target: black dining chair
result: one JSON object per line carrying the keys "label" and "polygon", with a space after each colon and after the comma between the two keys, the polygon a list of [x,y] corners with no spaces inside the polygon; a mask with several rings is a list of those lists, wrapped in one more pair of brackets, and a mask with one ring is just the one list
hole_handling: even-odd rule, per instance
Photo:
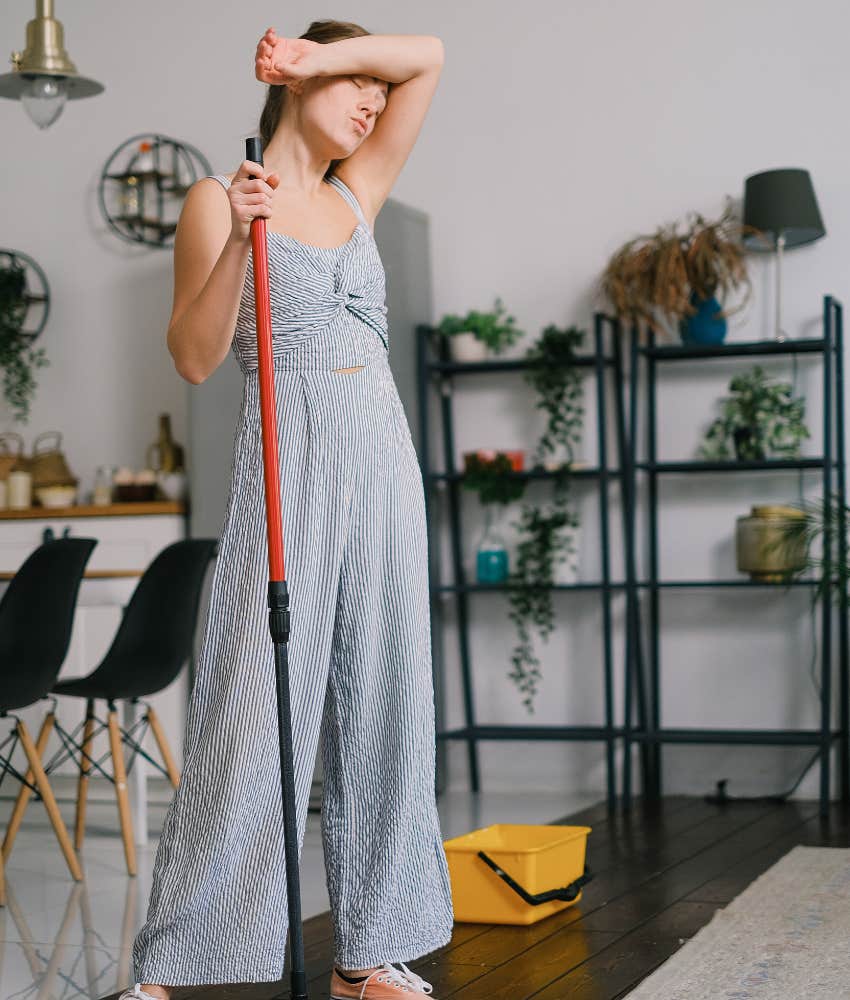
{"label": "black dining chair", "polygon": [[[48,697],[68,652],[80,585],[89,557],[98,540],[89,538],[65,537],[45,542],[30,554],[11,579],[0,601],[0,718],[13,718],[16,724],[0,745],[0,785],[7,772],[15,777],[28,798],[34,792],[41,796],[70,872],[75,880],[80,881],[83,875],[66,827],[61,817],[42,759],[55,719],[55,705],[44,720],[38,739],[34,744],[24,720],[13,713]],[[0,856],[0,905],[5,905],[5,884],[4,871],[21,818],[13,816],[8,825]],[[25,776],[12,765],[12,756],[20,741],[29,766]]]}
{"label": "black dining chair", "polygon": [[[181,779],[154,707],[145,699],[170,685],[191,657],[201,595],[208,565],[218,549],[216,538],[183,539],[164,548],[143,573],[126,608],[112,644],[95,670],[87,676],[62,680],[52,686],[52,694],[86,698],[85,718],[71,734],[56,724],[65,746],[44,768],[49,773],[65,760],[73,757],[79,769],[74,845],[79,852],[83,845],[88,778],[93,768],[114,784],[128,874],[136,875],[136,856],[126,777],[138,752],[176,787]],[[134,727],[128,731],[119,724],[116,702],[124,700],[145,705],[141,735],[137,738]],[[113,774],[109,775],[92,755],[94,738],[105,728],[108,732]],[[146,753],[141,745],[149,727],[152,731],[165,767]],[[108,707],[106,723],[95,716],[95,700],[104,699]],[[27,806],[27,790],[22,788],[12,816],[22,813]],[[129,762],[125,763],[123,744],[130,748]],[[84,728],[82,743],[77,742],[80,728]]]}

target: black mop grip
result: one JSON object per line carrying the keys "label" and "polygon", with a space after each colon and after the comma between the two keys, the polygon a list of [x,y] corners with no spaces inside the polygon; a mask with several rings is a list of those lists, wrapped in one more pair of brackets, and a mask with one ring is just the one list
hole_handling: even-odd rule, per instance
{"label": "black mop grip", "polygon": [[285,643],[289,642],[290,626],[289,596],[286,580],[281,581],[269,581],[268,589],[269,624],[272,638],[275,643]]}
{"label": "black mop grip", "polygon": [[250,137],[245,140],[246,144],[246,159],[259,164],[263,166],[263,160],[262,143],[260,137]]}

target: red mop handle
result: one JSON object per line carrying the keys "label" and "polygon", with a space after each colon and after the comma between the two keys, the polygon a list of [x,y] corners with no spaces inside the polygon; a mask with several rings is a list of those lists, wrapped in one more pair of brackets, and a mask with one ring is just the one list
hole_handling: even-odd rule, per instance
{"label": "red mop handle", "polygon": [[[257,336],[258,371],[261,417],[269,571],[270,582],[285,581],[285,574],[280,495],[275,389],[274,380],[266,221],[263,216],[252,219],[250,227],[252,248]],[[262,165],[262,146],[258,136],[246,139],[246,159]]]}

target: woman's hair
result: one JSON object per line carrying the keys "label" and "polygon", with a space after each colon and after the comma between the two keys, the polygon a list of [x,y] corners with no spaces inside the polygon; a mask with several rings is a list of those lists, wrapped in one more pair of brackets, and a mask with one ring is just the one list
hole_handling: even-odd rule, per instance
{"label": "woman's hair", "polygon": [[[369,35],[368,31],[356,23],[327,19],[313,21],[300,38],[323,44],[343,39]],[[269,85],[265,102],[260,119],[259,131],[263,148],[267,147],[281,118],[287,93],[287,87],[283,85]],[[325,176],[331,176],[340,160],[332,160]]]}

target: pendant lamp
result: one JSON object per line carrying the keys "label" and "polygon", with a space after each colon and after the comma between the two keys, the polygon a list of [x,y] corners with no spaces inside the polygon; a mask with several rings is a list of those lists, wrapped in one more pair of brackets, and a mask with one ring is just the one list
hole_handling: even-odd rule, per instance
{"label": "pendant lamp", "polygon": [[46,129],[61,115],[66,101],[93,96],[104,91],[103,85],[93,80],[80,76],[64,47],[64,32],[62,24],[54,18],[54,0],[36,0],[36,17],[28,22],[26,30],[26,47],[23,52],[12,52],[13,72],[0,75],[0,97],[21,101],[28,115],[39,128]]}

